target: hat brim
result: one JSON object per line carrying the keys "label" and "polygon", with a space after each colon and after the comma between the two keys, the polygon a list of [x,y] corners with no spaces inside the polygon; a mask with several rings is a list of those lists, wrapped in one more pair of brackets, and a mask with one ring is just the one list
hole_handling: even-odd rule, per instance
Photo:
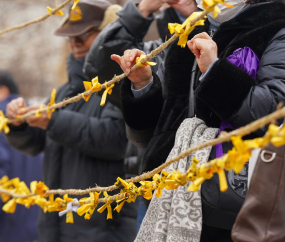
{"label": "hat brim", "polygon": [[98,28],[100,25],[102,21],[93,21],[92,23],[88,23],[74,24],[74,25],[67,21],[67,23],[62,26],[55,31],[55,35],[62,36],[77,36],[85,33],[92,28]]}

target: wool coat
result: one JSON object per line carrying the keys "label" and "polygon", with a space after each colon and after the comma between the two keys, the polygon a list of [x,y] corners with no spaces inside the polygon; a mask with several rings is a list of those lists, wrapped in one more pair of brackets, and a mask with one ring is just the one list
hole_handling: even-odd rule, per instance
{"label": "wool coat", "polygon": [[[54,112],[46,130],[32,127],[24,124],[19,127],[10,126],[11,130],[7,137],[10,144],[23,153],[33,156],[44,151],[43,174],[43,182],[51,189],[84,189],[98,185],[103,187],[113,185],[117,177],[124,177],[124,157],[127,143],[124,120],[121,112],[118,108],[107,101],[104,107],[100,106],[100,96],[92,95],[87,103],[82,99],[78,102],[69,105]],[[74,224],[67,224],[65,216],[59,217],[58,212],[48,213],[40,213],[38,228],[39,232],[39,242],[99,242],[103,241],[118,242],[133,241],[136,235],[137,205],[126,203],[120,213],[113,211],[113,219],[107,220],[107,210],[99,214],[96,210],[89,221],[73,212]],[[61,101],[65,98],[74,96],[85,90],[82,81],[87,80],[82,73],[84,58],[76,60],[70,55],[67,62],[69,81],[57,90],[56,102]],[[88,196],[70,196],[80,198]]]}
{"label": "wool coat", "polygon": [[[174,143],[176,131],[184,119],[189,117],[189,108],[195,99],[195,115],[204,121],[210,127],[220,127],[221,121],[229,121],[236,127],[241,127],[276,110],[278,103],[285,101],[285,56],[283,55],[285,48],[285,5],[275,2],[259,4],[253,4],[229,21],[222,23],[215,33],[212,39],[217,43],[219,60],[214,64],[202,82],[199,79],[201,73],[198,67],[193,69],[194,56],[189,49],[178,46],[176,41],[170,45],[164,66],[164,75],[160,76],[153,73],[153,83],[151,88],[145,95],[135,99],[131,90],[131,83],[127,78],[122,82],[121,93],[123,112],[127,126],[128,138],[139,147],[147,148],[142,164],[143,172],[151,170],[164,163]],[[252,78],[245,72],[225,59],[236,50],[247,46],[252,49],[259,59],[260,63],[256,79]],[[189,36],[189,40],[196,34],[208,31],[210,22],[206,21],[205,26],[197,26]],[[258,137],[264,135],[266,127],[252,134],[250,138]],[[194,79],[194,92],[190,96],[190,78]],[[233,222],[238,210],[233,215]]]}

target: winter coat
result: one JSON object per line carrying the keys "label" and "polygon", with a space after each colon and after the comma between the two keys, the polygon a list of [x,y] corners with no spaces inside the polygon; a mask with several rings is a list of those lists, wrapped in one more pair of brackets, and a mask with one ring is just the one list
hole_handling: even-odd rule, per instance
{"label": "winter coat", "polygon": [[[112,79],[115,74],[118,75],[122,73],[120,66],[114,61],[110,61],[110,57],[113,53],[122,56],[125,50],[134,48],[142,50],[147,54],[162,44],[166,37],[170,37],[168,29],[168,22],[174,22],[181,23],[174,9],[170,8],[164,11],[164,12],[157,20],[158,28],[160,36],[160,39],[153,41],[144,42],[144,37],[146,34],[150,25],[154,19],[154,15],[152,13],[148,18],[144,18],[138,10],[136,4],[130,1],[125,4],[123,9],[117,13],[119,17],[115,22],[111,23],[103,29],[92,44],[91,48],[86,57],[84,68],[84,73],[90,80],[98,75],[100,83]],[[120,98],[120,83],[116,83],[112,95],[108,96],[108,100],[114,103],[116,106],[121,107]],[[152,69],[155,73],[159,66],[163,61],[167,52],[167,48],[153,60],[158,64]],[[98,94],[101,95],[102,91]]]}
{"label": "winter coat", "polygon": [[[195,76],[194,90],[195,94],[195,113],[197,117],[203,119],[209,127],[220,127],[221,120],[230,120],[233,125],[237,127],[243,126],[276,110],[278,103],[285,100],[285,71],[283,67],[285,60],[283,53],[285,40],[285,7],[282,3],[273,2],[259,5],[254,4],[232,19],[222,24],[214,34],[213,39],[217,44],[219,60],[215,63],[201,83],[199,79],[201,73],[198,67],[194,70]],[[123,113],[128,127],[127,132],[131,140],[138,146],[148,148],[143,162],[144,164],[143,171],[151,170],[164,162],[169,150],[173,145],[175,132],[183,120],[188,117],[189,107],[189,98],[190,82],[194,56],[188,48],[177,46],[177,39],[170,47],[166,58],[164,76],[159,76],[153,73],[154,82],[149,92],[138,98],[134,98],[130,88],[131,83],[127,78],[123,81],[121,90],[122,94]],[[250,47],[260,59],[260,63],[256,80],[240,69],[225,59],[236,50],[245,46]],[[189,40],[198,33],[207,32],[210,22],[206,21],[205,26],[197,26],[189,36]],[[266,128],[256,131],[254,137],[264,135]]]}
{"label": "winter coat", "polygon": [[[98,185],[104,187],[114,184],[116,177],[124,177],[124,158],[127,142],[125,135],[125,126],[122,114],[118,108],[107,101],[104,107],[100,107],[100,96],[92,95],[89,101],[85,103],[83,99],[78,102],[70,104],[54,112],[46,130],[30,127],[25,124],[18,128],[11,126],[11,131],[7,136],[9,143],[19,150],[27,154],[34,155],[44,151],[45,155],[43,171],[43,180],[50,189],[84,189]],[[60,242],[99,242],[103,241],[118,242],[133,241],[136,234],[136,224],[137,208],[132,204],[126,204],[120,213],[113,211],[113,219],[107,220],[107,210],[101,214],[95,211],[90,220],[86,220],[74,213],[74,224],[67,224],[65,216],[59,217],[57,212],[44,214],[41,210],[39,221],[39,233],[41,242],[49,242],[53,241]],[[86,80],[82,71],[84,58],[76,60],[70,54],[67,64],[68,68],[69,82],[60,87],[57,91],[56,102],[61,101],[65,98],[73,96],[85,90],[82,81]],[[82,197],[88,197],[88,194]],[[83,196],[77,196],[79,199]]]}
{"label": "winter coat", "polygon": [[[31,181],[37,180],[37,181],[41,180],[43,155],[42,154],[35,157],[31,157],[24,155],[17,151],[8,144],[3,133],[0,133],[0,178],[6,175],[11,179],[17,177],[22,181],[23,181],[27,184],[28,188]],[[21,205],[18,205],[15,212],[12,214],[5,213],[1,208],[0,213],[0,242],[30,241],[34,241],[38,239],[37,226],[37,222],[39,210],[38,206],[32,206],[28,209]],[[17,95],[11,94],[8,98],[0,102],[0,108],[5,114],[6,106],[9,102],[18,97]],[[0,207],[3,207],[4,203],[0,199]]]}
{"label": "winter coat", "polygon": [[[122,82],[121,93],[123,112],[127,126],[127,136],[135,144],[140,147],[146,148],[146,152],[142,162],[142,172],[150,171],[164,163],[174,143],[176,131],[184,119],[189,118],[189,103],[195,101],[195,115],[206,122],[207,126],[219,128],[222,120],[229,121],[237,128],[243,126],[276,110],[278,103],[285,101],[285,57],[283,53],[285,49],[285,7],[282,3],[273,2],[261,4],[254,4],[250,6],[231,20],[221,24],[212,39],[217,43],[219,60],[213,66],[201,82],[199,78],[201,74],[199,68],[193,68],[194,56],[189,49],[178,46],[176,41],[170,45],[165,62],[164,76],[153,74],[154,81],[150,90],[139,98],[134,98],[131,89],[131,83],[127,78]],[[236,50],[247,46],[252,49],[260,60],[259,67],[256,80],[225,59]],[[208,31],[210,22],[206,21],[204,26],[196,27],[189,36],[189,40],[199,33]],[[257,131],[245,138],[252,138],[259,137],[265,134],[266,128]],[[190,81],[192,77],[194,81],[194,93],[190,96]],[[226,148],[227,144],[223,144],[224,152],[228,152]],[[232,223],[238,211],[232,216]],[[209,193],[208,195],[219,197],[214,194]],[[229,224],[228,229],[233,225]]]}
{"label": "winter coat", "polygon": [[[166,9],[157,19],[157,25],[160,37],[158,40],[145,42],[144,39],[150,25],[154,19],[154,14],[151,14],[148,18],[144,18],[138,10],[136,4],[132,1],[127,2],[122,10],[118,12],[119,17],[116,22],[114,22],[105,27],[96,38],[92,45],[92,46],[85,59],[84,68],[84,73],[90,80],[96,76],[98,76],[100,80],[108,80],[112,78],[114,74],[118,74],[122,73],[120,66],[109,58],[111,54],[123,55],[125,50],[135,48],[142,50],[146,53],[149,53],[163,43],[162,39],[171,38],[168,29],[168,22],[174,22],[181,23],[174,9],[170,8]],[[127,148],[125,156],[125,167],[126,177],[129,178],[137,175],[140,162],[144,152],[142,150],[135,147],[130,143]],[[119,107],[121,106],[119,94],[119,87],[120,83],[117,83],[113,91],[112,95],[108,96],[108,100]],[[158,66],[163,62],[168,49],[165,49],[162,53],[156,57],[154,61],[158,64],[152,68],[155,73],[158,69]]]}
{"label": "winter coat", "polygon": [[127,145],[127,147],[125,155],[124,164],[125,178],[128,179],[129,179],[138,175],[141,162],[145,151],[137,147],[129,141]]}

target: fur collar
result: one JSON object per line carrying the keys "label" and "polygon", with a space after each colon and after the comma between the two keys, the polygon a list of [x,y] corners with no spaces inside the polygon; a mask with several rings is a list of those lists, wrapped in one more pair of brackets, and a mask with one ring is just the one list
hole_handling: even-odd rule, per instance
{"label": "fur collar", "polygon": [[260,59],[263,53],[263,52],[270,41],[273,37],[280,29],[285,27],[285,5],[281,3],[275,2],[265,4],[254,4],[242,12],[232,19],[220,25],[220,26],[214,35],[213,40],[218,44],[219,50],[219,57],[225,58],[231,54],[232,54],[235,49],[246,46],[251,48]]}

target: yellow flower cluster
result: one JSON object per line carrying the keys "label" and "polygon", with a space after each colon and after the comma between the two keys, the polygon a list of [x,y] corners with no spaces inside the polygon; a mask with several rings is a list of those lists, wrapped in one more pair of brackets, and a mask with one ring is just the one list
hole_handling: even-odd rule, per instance
{"label": "yellow flower cluster", "polygon": [[[172,34],[176,33],[179,37],[178,45],[179,45],[184,48],[186,45],[188,39],[188,35],[193,31],[196,26],[200,26],[204,25],[205,19],[200,19],[202,20],[197,21],[193,24],[190,23],[201,16],[201,12],[194,12],[184,21],[182,25],[177,23],[170,23],[168,24],[168,28],[171,34]],[[226,6],[227,7],[233,7],[232,5],[226,4],[224,0],[203,0],[202,5],[204,9],[207,13],[213,12],[213,16],[215,19],[220,12],[219,6],[218,8],[217,4],[222,4]]]}
{"label": "yellow flower cluster", "polygon": [[8,120],[5,116],[2,110],[0,110],[0,133],[1,133],[3,129],[5,133],[6,134],[10,132],[10,130],[8,126],[7,120]]}
{"label": "yellow flower cluster", "polygon": [[172,34],[176,33],[179,37],[178,45],[179,45],[184,48],[186,45],[188,39],[188,35],[193,31],[196,26],[200,26],[204,25],[205,19],[200,20],[193,25],[191,25],[191,21],[200,16],[201,14],[201,12],[194,12],[186,19],[182,25],[177,23],[170,23],[168,24],[168,28],[170,32],[170,34]]}
{"label": "yellow flower cluster", "polygon": [[[153,194],[153,190],[157,190],[155,195],[159,198],[162,194],[162,189],[166,189],[171,190],[176,189],[180,186],[185,186],[188,182],[192,182],[187,189],[190,191],[197,191],[202,183],[207,179],[211,179],[214,173],[218,173],[220,184],[220,189],[223,193],[228,187],[225,172],[233,169],[235,173],[239,173],[251,156],[251,150],[265,146],[270,142],[277,147],[285,145],[285,127],[281,128],[271,123],[265,136],[251,140],[242,140],[241,136],[232,137],[231,139],[234,147],[226,154],[222,157],[203,164],[197,168],[199,160],[195,157],[186,173],[182,173],[176,170],[169,172],[163,171],[159,174],[154,175],[152,181],[140,181],[140,188],[131,182],[129,183],[118,177],[115,185],[122,189],[115,197],[110,197],[106,191],[103,193],[104,197],[103,201],[105,204],[97,210],[100,214],[107,209],[107,219],[112,219],[112,212],[111,203],[116,199],[117,205],[114,210],[120,212],[125,202],[135,202],[137,196],[142,196],[146,199],[150,200]],[[57,197],[55,200],[53,194],[45,195],[49,188],[42,182],[33,181],[30,185],[30,190],[26,185],[17,178],[9,180],[7,176],[0,178],[0,194],[4,203],[3,210],[8,213],[14,213],[17,203],[23,205],[28,208],[35,204],[39,206],[46,212],[53,212],[66,210],[67,204],[73,201],[73,198],[69,198],[66,193],[63,198]],[[99,202],[100,193],[92,192],[86,197],[79,200],[77,213],[80,217],[85,213],[84,219],[90,219],[96,208]],[[67,211],[66,223],[73,223],[73,216],[72,211]],[[10,193],[18,195],[11,198]],[[49,201],[44,197],[49,196]]]}
{"label": "yellow flower cluster", "polygon": [[143,54],[139,57],[137,57],[136,62],[137,63],[139,67],[143,67],[148,65],[153,66],[154,66],[158,63],[152,62],[147,62],[143,64],[141,62],[142,59],[146,57],[147,56]]}

